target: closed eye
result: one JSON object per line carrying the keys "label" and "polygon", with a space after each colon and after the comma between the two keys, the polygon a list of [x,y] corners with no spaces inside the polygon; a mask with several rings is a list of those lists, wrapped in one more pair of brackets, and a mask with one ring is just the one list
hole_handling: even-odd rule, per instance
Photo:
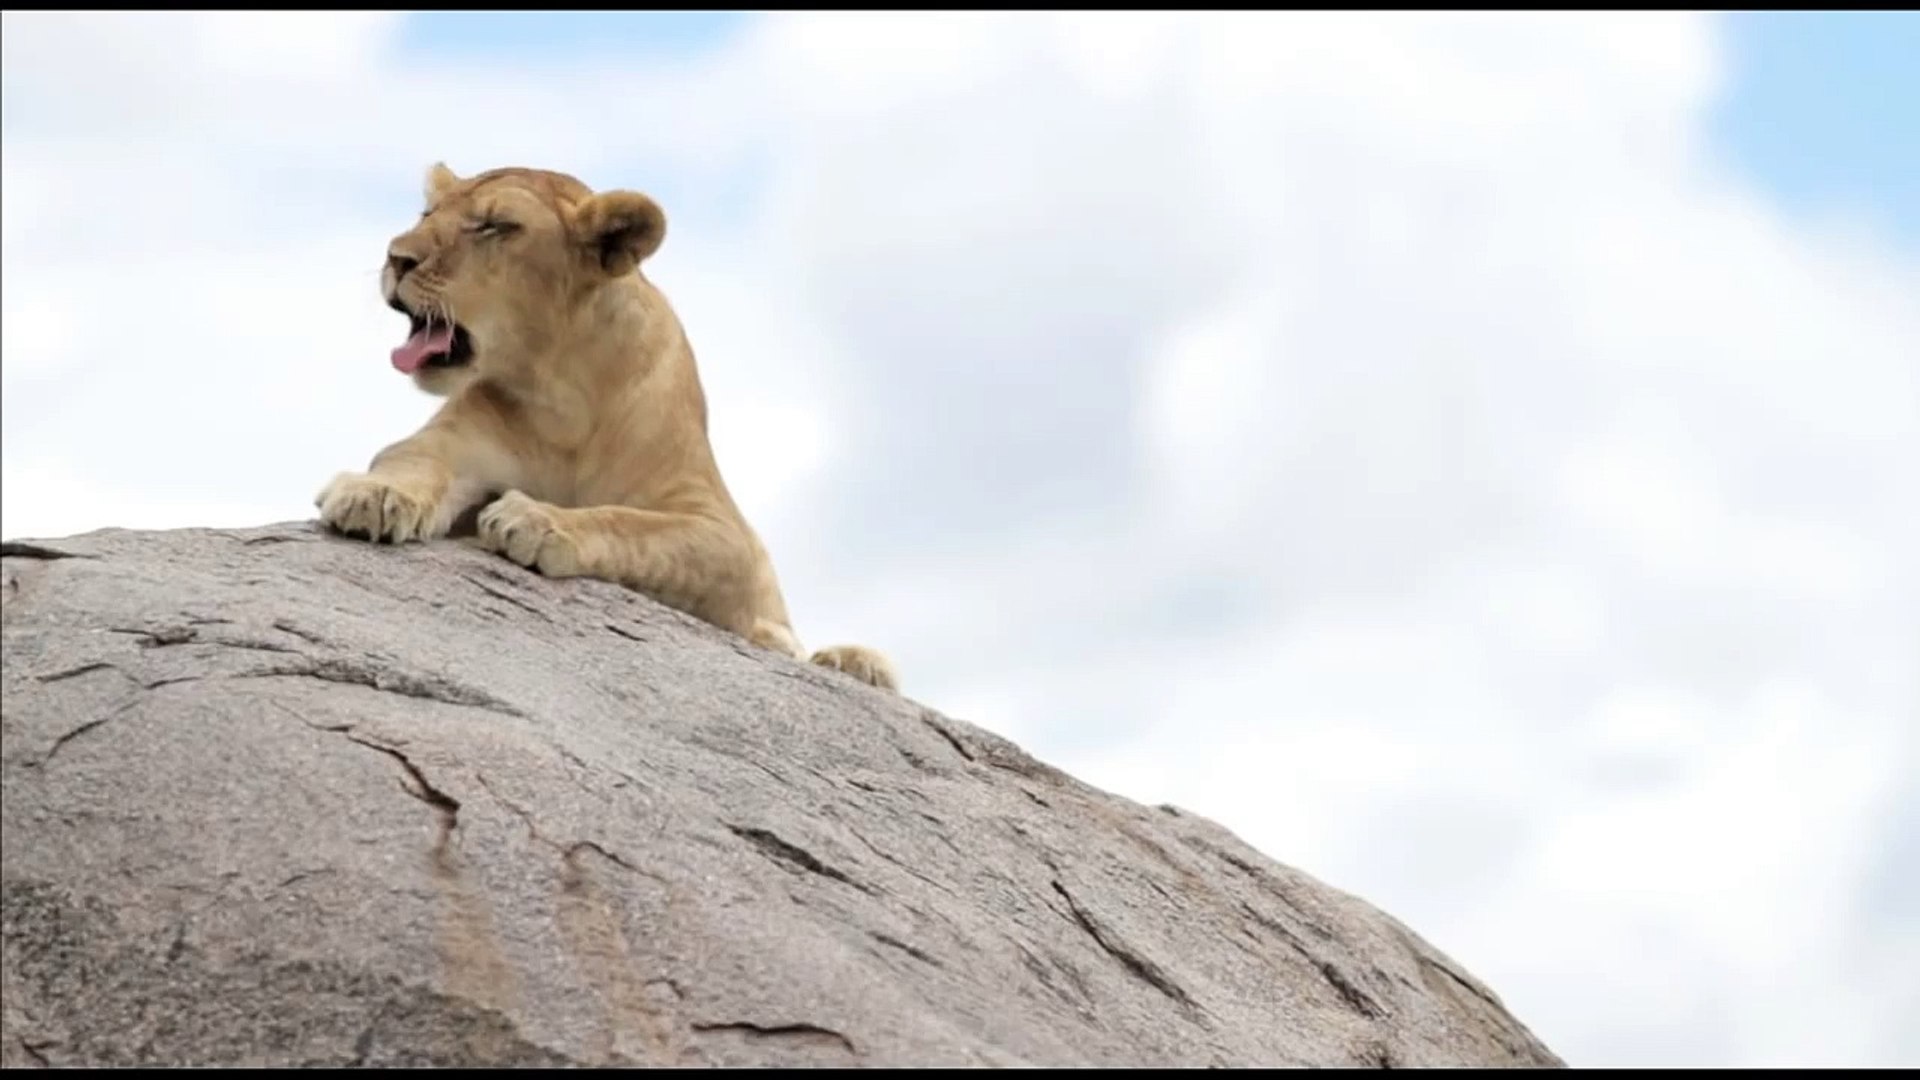
{"label": "closed eye", "polygon": [[495,219],[490,219],[477,222],[468,227],[476,235],[492,237],[504,236],[519,230],[521,226],[517,223]]}

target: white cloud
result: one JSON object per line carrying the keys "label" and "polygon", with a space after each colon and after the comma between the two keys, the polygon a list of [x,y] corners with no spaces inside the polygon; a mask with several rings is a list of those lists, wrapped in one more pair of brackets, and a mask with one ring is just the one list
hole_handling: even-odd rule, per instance
{"label": "white cloud", "polygon": [[[7,535],[304,516],[313,487],[403,432],[430,407],[385,370],[392,320],[375,302],[371,268],[429,162],[542,164],[666,192],[675,227],[654,273],[684,314],[709,382],[722,461],[772,546],[808,640],[867,639],[894,649],[917,696],[1009,733],[1090,780],[1213,815],[1266,850],[1383,904],[1485,977],[1549,1043],[1578,1063],[1915,1064],[1916,942],[1915,716],[1920,714],[1920,502],[1909,473],[1920,452],[1920,264],[1853,231],[1785,220],[1711,156],[1701,132],[1723,68],[1711,21],[1674,15],[820,16],[771,19],[717,55],[639,72],[575,64],[478,71],[393,53],[390,21],[6,15],[4,501]],[[723,212],[746,183],[744,223]]]}

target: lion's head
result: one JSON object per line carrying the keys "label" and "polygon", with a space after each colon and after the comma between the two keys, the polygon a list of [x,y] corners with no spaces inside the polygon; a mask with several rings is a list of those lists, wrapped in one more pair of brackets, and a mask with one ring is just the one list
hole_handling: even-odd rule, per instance
{"label": "lion's head", "polygon": [[595,193],[572,176],[540,170],[505,167],[462,180],[442,163],[427,172],[425,209],[417,224],[391,241],[381,279],[386,302],[411,320],[409,338],[392,352],[392,364],[430,393],[446,394],[474,374],[507,375],[513,366],[561,344],[574,317],[603,290],[629,277],[659,247],[665,232],[665,215],[650,197],[630,190]]}

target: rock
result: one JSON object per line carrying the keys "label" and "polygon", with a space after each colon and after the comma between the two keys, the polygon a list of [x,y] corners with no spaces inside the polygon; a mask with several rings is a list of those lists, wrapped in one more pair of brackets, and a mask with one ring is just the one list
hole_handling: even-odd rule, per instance
{"label": "rock", "polygon": [[0,569],[4,696],[0,728],[0,1056],[6,1065],[335,1065],[1396,1066],[1562,1064],[1477,981],[1390,916],[1253,851],[1220,826],[1172,807],[1146,808],[1079,783],[992,734],[828,671],[764,651],[610,584],[550,581],[456,542],[396,549],[331,538],[303,523],[247,530],[103,531],[64,540],[5,544]]}

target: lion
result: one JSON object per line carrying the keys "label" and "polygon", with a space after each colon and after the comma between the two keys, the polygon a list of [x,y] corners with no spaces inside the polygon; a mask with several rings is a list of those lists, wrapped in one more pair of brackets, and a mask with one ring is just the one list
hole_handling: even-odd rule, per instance
{"label": "lion", "polygon": [[870,647],[841,645],[806,654],[794,633],[769,555],[730,495],[710,447],[706,401],[690,345],[674,310],[640,269],[665,238],[665,214],[649,195],[621,189],[596,193],[571,175],[536,169],[502,167],[463,180],[442,162],[427,171],[425,208],[417,224],[391,241],[380,279],[384,301],[410,321],[409,337],[391,353],[392,366],[444,403],[421,430],[377,453],[366,472],[338,474],[315,499],[324,524],[347,535],[394,543],[439,539],[470,520],[477,544],[552,578],[588,577],[616,582],[757,644],[897,692],[898,678],[890,659]]}

